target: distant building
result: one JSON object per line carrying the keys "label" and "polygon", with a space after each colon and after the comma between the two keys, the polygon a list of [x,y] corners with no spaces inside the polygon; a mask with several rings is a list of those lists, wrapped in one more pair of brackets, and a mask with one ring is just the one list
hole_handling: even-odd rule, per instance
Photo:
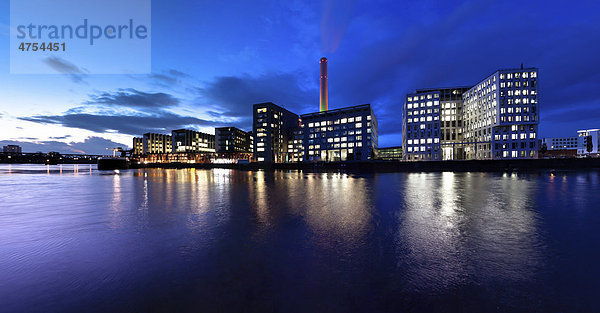
{"label": "distant building", "polygon": [[249,152],[252,153],[254,152],[254,141],[255,137],[252,130],[248,132],[249,139],[249,143],[250,147]]}
{"label": "distant building", "polygon": [[377,159],[382,160],[394,161],[398,161],[403,159],[403,150],[402,146],[393,146],[395,147],[391,147],[379,148],[377,150]]}
{"label": "distant building", "polygon": [[577,150],[578,144],[578,137],[564,137],[560,138],[542,138],[542,146],[549,150]]}
{"label": "distant building", "polygon": [[590,129],[588,130],[580,130],[577,132],[578,136],[577,154],[581,156],[598,156],[600,152],[599,148],[600,144],[600,129]]}
{"label": "distant building", "polygon": [[142,154],[157,154],[172,153],[172,148],[171,137],[170,135],[154,133],[147,133],[143,135],[142,142]]}
{"label": "distant building", "polygon": [[404,157],[408,160],[443,160],[464,159],[463,138],[463,118],[462,114],[463,100],[463,94],[471,87],[452,87],[450,88],[418,89],[415,93],[407,95],[405,104],[403,108],[403,135]]}
{"label": "distant building", "polygon": [[215,128],[215,148],[217,153],[252,153],[251,146],[252,143],[251,136],[249,133],[239,129],[235,127],[222,127],[220,128]]}
{"label": "distant building", "polygon": [[518,69],[499,70],[477,84],[463,94],[463,115],[465,154],[467,159],[498,159],[521,158],[537,158],[537,137],[539,118],[538,101],[537,68],[522,68]]}
{"label": "distant building", "polygon": [[133,140],[133,144],[134,154],[139,155],[143,154],[143,137],[134,137]]}
{"label": "distant building", "polygon": [[271,102],[253,104],[253,121],[254,147],[254,157],[257,162],[277,163],[290,162],[291,158],[289,154],[288,145],[289,140],[293,138],[294,131],[300,128],[299,116]]}
{"label": "distant building", "polygon": [[22,152],[22,148],[18,145],[5,145],[7,146],[3,146],[3,151],[4,153],[17,154],[21,154]]}
{"label": "distant building", "polygon": [[378,145],[378,124],[369,104],[355,106],[301,115],[302,125],[302,145],[304,153],[303,161],[322,161],[327,162],[353,160],[368,160],[373,159]]}
{"label": "distant building", "polygon": [[178,130],[173,130],[171,135],[172,143],[172,149],[173,153],[182,153],[186,152],[201,153],[215,152],[215,136],[213,135],[186,129],[180,129]]}

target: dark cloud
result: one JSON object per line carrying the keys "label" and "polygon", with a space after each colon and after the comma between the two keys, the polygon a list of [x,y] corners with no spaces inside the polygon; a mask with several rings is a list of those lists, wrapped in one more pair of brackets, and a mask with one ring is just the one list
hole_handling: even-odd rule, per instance
{"label": "dark cloud", "polygon": [[58,124],[67,127],[78,128],[88,130],[99,133],[114,132],[133,135],[140,135],[147,132],[156,132],[167,133],[174,129],[185,128],[219,126],[223,124],[188,116],[183,116],[163,111],[152,115],[105,115],[83,114],[47,115],[40,115],[29,117],[20,117],[19,120],[45,124]]}
{"label": "dark cloud", "polygon": [[273,102],[297,113],[305,113],[312,112],[318,109],[318,90],[303,82],[301,75],[294,73],[271,73],[258,76],[243,75],[239,76],[226,76],[216,77],[213,81],[206,83],[204,87],[196,89],[200,97],[199,102],[210,104],[214,110],[208,112],[214,116],[239,118],[237,117],[252,118],[252,104],[266,102]]}
{"label": "dark cloud", "polygon": [[[445,14],[436,13],[428,19],[425,8],[414,10],[417,21],[409,24],[380,18],[380,30],[384,30],[390,35],[371,38],[360,48],[353,52],[329,58],[330,107],[339,107],[351,104],[371,103],[379,122],[379,134],[392,134],[401,132],[401,109],[406,94],[420,88],[473,85],[499,68],[518,68],[522,62],[525,66],[538,67],[540,72],[539,85],[542,136],[571,136],[579,119],[574,112],[570,123],[571,130],[561,134],[557,128],[543,126],[545,122],[552,122],[550,115],[560,116],[560,112],[566,107],[577,105],[597,110],[597,103],[600,98],[600,71],[600,59],[596,55],[600,40],[600,24],[585,19],[569,23],[554,23],[549,21],[559,19],[563,10],[573,16],[582,15],[583,6],[570,6],[563,9],[540,10],[539,3],[519,3],[520,9],[514,10],[500,2],[484,1],[466,1],[457,6],[448,5]],[[359,16],[355,20],[372,21],[374,16],[363,18]],[[388,13],[401,15],[401,7]],[[357,36],[356,27],[353,33],[345,36]],[[421,3],[410,5],[426,6]],[[596,124],[600,124],[600,120],[596,118]]]}
{"label": "dark cloud", "polygon": [[127,149],[130,148],[129,146],[99,137],[93,136],[87,138],[82,142],[70,142],[68,143],[54,140],[46,141],[0,141],[0,146],[12,144],[21,146],[24,152],[47,152],[54,151],[62,153],[98,154],[103,155],[111,154],[105,149],[109,148],[122,147]]}
{"label": "dark cloud", "polygon": [[154,73],[150,75],[150,79],[154,81],[158,85],[165,87],[170,87],[174,85],[177,85],[182,83],[184,79],[190,78],[189,74],[173,69],[168,69],[170,70],[163,71],[159,73]]}
{"label": "dark cloud", "polygon": [[76,65],[68,61],[58,57],[54,56],[50,57],[44,58],[44,62],[53,69],[60,73],[68,75],[74,83],[85,83],[84,79],[87,75],[88,71],[86,69],[80,68]]}
{"label": "dark cloud", "polygon": [[128,89],[120,89],[115,92],[105,92],[95,95],[90,95],[90,100],[86,101],[85,104],[92,104],[110,106],[118,106],[143,109],[161,109],[179,105],[179,100],[170,94],[162,93],[148,93],[130,88]]}
{"label": "dark cloud", "polygon": [[67,135],[63,136],[59,136],[49,137],[51,139],[55,140],[66,139],[72,137],[71,135]]}

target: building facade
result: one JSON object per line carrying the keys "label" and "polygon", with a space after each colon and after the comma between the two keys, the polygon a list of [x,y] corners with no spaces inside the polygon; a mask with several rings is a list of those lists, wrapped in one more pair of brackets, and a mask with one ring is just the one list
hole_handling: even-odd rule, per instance
{"label": "building facade", "polygon": [[581,156],[598,156],[599,152],[600,140],[600,129],[591,129],[587,130],[580,130],[577,132],[578,138],[577,154]]}
{"label": "building facade", "polygon": [[[145,133],[142,138],[142,154],[153,154],[172,153],[172,148],[171,137],[170,135],[154,133]],[[135,147],[135,140],[134,142],[134,149]]]}
{"label": "building facade", "polygon": [[143,153],[143,137],[134,137],[133,140],[133,150],[135,155],[142,155]]}
{"label": "building facade", "polygon": [[467,159],[499,159],[522,158],[537,158],[538,148],[538,142],[537,138],[539,118],[538,101],[537,68],[532,68],[499,70],[477,84],[463,94],[463,115],[465,155]]}
{"label": "building facade", "polygon": [[452,87],[450,88],[418,89],[414,94],[408,94],[403,109],[403,119],[402,136],[404,151],[404,160],[444,160],[465,159],[463,144],[463,118],[462,113],[463,95],[470,87]]}
{"label": "building facade", "polygon": [[294,132],[300,128],[300,120],[297,114],[291,112],[271,102],[253,104],[253,124],[254,144],[254,157],[257,162],[277,163],[292,162],[288,145],[291,139],[293,142]]}
{"label": "building facade", "polygon": [[184,129],[180,129],[178,130],[173,130],[171,134],[172,146],[172,153],[215,153],[215,135],[208,134],[192,130]]}
{"label": "building facade", "polygon": [[394,146],[396,147],[392,147],[378,148],[377,153],[377,159],[381,160],[392,161],[399,161],[403,159],[403,150],[402,146]]}
{"label": "building facade", "polygon": [[3,151],[4,153],[13,154],[20,154],[22,153],[22,149],[21,146],[17,145],[5,145],[7,146],[3,146]]}
{"label": "building facade", "polygon": [[252,153],[251,146],[251,135],[247,132],[246,132],[235,127],[222,127],[220,128],[215,128],[215,146],[216,152],[221,153]]}
{"label": "building facade", "polygon": [[577,150],[578,146],[578,137],[565,137],[561,138],[542,138],[542,146],[549,150]]}
{"label": "building facade", "polygon": [[367,160],[374,159],[378,144],[378,128],[377,121],[369,104],[356,106],[302,115],[302,140],[303,160],[310,162],[320,161],[325,162],[353,160]]}

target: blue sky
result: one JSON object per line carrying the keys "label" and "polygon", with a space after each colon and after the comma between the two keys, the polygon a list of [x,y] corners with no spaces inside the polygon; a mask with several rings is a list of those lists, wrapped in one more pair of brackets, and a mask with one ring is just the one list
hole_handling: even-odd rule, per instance
{"label": "blue sky", "polygon": [[168,133],[173,128],[188,127],[212,133],[215,126],[234,125],[247,130],[251,129],[251,104],[269,100],[300,114],[318,111],[318,61],[323,55],[329,59],[329,108],[337,108],[371,102],[379,122],[380,146],[400,145],[401,141],[401,109],[406,93],[419,88],[474,84],[499,68],[526,66],[540,68],[540,137],[574,136],[578,129],[600,127],[600,3],[593,1],[318,1],[152,1],[152,73],[147,75],[93,75],[82,73],[61,74],[65,68],[78,65],[57,61],[51,67],[57,74],[34,75],[10,74],[9,57],[9,0],[0,0],[0,144],[19,143],[28,151],[49,151],[99,153],[114,145],[131,146],[131,137],[150,131]]}

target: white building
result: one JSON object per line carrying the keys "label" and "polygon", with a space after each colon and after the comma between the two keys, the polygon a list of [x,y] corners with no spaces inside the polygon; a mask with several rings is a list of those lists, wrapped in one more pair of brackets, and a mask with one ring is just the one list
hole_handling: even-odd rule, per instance
{"label": "white building", "polygon": [[578,130],[578,136],[577,155],[599,155],[600,138],[599,133],[600,135],[600,129],[591,129],[587,130]]}
{"label": "white building", "polygon": [[472,87],[462,87],[431,89],[421,89],[407,96],[403,109],[403,147],[406,160],[440,160],[537,158],[538,150],[537,134],[539,120],[537,75],[539,71],[535,68],[522,68],[497,71]]}
{"label": "white building", "polygon": [[520,158],[537,158],[538,145],[537,140],[538,125],[539,121],[537,76],[538,70],[534,68],[513,69],[499,70],[477,84],[463,95],[464,140],[466,159],[497,159]]}

